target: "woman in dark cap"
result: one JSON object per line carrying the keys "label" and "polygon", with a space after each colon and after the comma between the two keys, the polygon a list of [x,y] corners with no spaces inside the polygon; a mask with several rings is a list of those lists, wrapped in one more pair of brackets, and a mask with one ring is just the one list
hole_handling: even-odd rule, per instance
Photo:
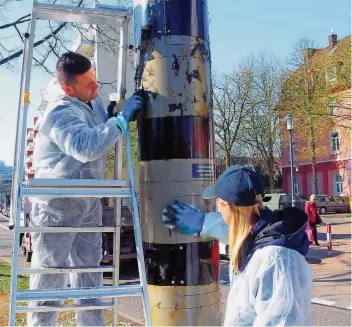
{"label": "woman in dark cap", "polygon": [[182,233],[192,235],[197,234],[205,239],[210,236],[229,244],[231,260],[230,269],[230,277],[231,287],[228,298],[225,319],[225,326],[243,326],[260,325],[264,326],[301,325],[312,325],[311,310],[312,271],[304,257],[307,253],[309,248],[309,242],[305,232],[307,217],[304,212],[296,208],[288,208],[275,212],[261,206],[261,200],[264,190],[261,178],[251,169],[247,167],[230,167],[219,178],[216,184],[205,189],[202,196],[207,199],[216,198],[219,213],[204,213],[181,202],[177,202],[163,210],[163,222],[167,227]]}

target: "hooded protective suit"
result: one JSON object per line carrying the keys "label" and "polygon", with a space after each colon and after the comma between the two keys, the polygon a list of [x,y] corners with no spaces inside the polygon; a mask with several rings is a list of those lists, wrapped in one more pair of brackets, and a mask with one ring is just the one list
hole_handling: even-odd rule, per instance
{"label": "hooded protective suit", "polygon": [[281,211],[273,212],[267,208],[260,211],[260,218],[240,250],[239,271],[234,274],[230,263],[230,276],[231,288],[228,296],[224,326],[312,326],[311,307],[311,296],[313,276],[311,268],[304,258],[309,248],[309,242],[305,233],[307,217],[304,212],[296,208],[288,208]]}
{"label": "hooded protective suit", "polygon": [[[309,243],[306,233],[307,217],[304,212],[296,208],[289,208],[274,212],[266,208],[260,210],[260,219],[256,224],[240,250],[239,271],[234,273],[230,262],[230,277],[231,287],[228,297],[224,325],[229,326],[276,326],[289,325],[294,326],[301,325],[308,326],[312,325],[311,310],[311,295],[313,276],[311,268],[304,258],[309,248]],[[215,238],[223,243],[228,245],[229,235],[229,229],[219,212],[205,213],[203,226],[200,236],[205,239],[211,237]]]}
{"label": "hooded protective suit", "polygon": [[[91,106],[65,94],[58,89],[55,100],[51,98],[51,106],[47,109],[40,125],[40,130],[36,138],[33,160],[36,178],[79,179],[104,179],[106,159],[106,153],[109,147],[113,145],[127,128],[127,123],[121,115],[116,118],[107,119],[102,99],[98,96],[95,100],[91,101]],[[102,254],[101,233],[32,233],[33,247],[32,268],[80,266],[96,267],[100,265]],[[32,198],[33,206],[31,226],[51,227],[56,226],[75,227],[102,226],[102,208],[98,198],[41,198]],[[30,277],[30,289],[66,288],[68,284],[68,276],[64,274],[37,274]],[[103,278],[102,273],[81,273],[70,275],[72,288],[81,287],[103,286]],[[100,326],[105,325],[102,309],[89,311],[78,311],[76,317],[77,326]],[[58,313],[53,312],[45,313],[28,313],[28,326],[56,326]],[[96,299],[83,299],[76,302],[84,304],[95,304],[100,302]],[[30,306],[58,304],[54,301],[32,302]]]}

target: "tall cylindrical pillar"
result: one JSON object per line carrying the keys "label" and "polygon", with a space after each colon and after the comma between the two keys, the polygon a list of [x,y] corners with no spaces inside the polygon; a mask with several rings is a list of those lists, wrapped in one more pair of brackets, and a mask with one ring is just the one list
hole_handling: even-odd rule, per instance
{"label": "tall cylindrical pillar", "polygon": [[135,34],[137,46],[137,64],[136,85],[142,88],[148,96],[147,110],[139,122],[140,198],[141,219],[148,285],[153,325],[161,326],[180,325],[220,325],[219,251],[215,240],[204,241],[198,237],[185,235],[166,229],[162,222],[162,210],[177,199],[205,211],[215,211],[215,202],[201,198],[203,189],[213,183],[215,175],[214,138],[211,104],[211,80],[207,6],[205,0],[141,0],[135,2]]}

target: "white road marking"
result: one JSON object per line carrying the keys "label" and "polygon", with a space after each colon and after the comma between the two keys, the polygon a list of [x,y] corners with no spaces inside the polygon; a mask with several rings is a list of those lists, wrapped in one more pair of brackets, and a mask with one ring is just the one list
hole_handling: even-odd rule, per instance
{"label": "white road marking", "polygon": [[337,303],[337,302],[326,300],[318,298],[313,298],[311,301],[312,303],[325,305],[330,306],[332,306]]}
{"label": "white road marking", "polygon": [[1,227],[9,231],[10,231],[8,227],[9,226],[5,226],[1,224],[0,223],[0,227]]}

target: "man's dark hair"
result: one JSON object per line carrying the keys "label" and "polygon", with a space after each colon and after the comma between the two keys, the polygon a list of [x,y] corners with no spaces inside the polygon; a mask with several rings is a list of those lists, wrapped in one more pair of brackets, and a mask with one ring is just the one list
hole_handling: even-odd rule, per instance
{"label": "man's dark hair", "polygon": [[80,54],[70,51],[63,54],[59,59],[56,66],[57,75],[60,85],[65,84],[70,85],[74,83],[76,76],[86,73],[92,66],[90,60],[84,56]]}

